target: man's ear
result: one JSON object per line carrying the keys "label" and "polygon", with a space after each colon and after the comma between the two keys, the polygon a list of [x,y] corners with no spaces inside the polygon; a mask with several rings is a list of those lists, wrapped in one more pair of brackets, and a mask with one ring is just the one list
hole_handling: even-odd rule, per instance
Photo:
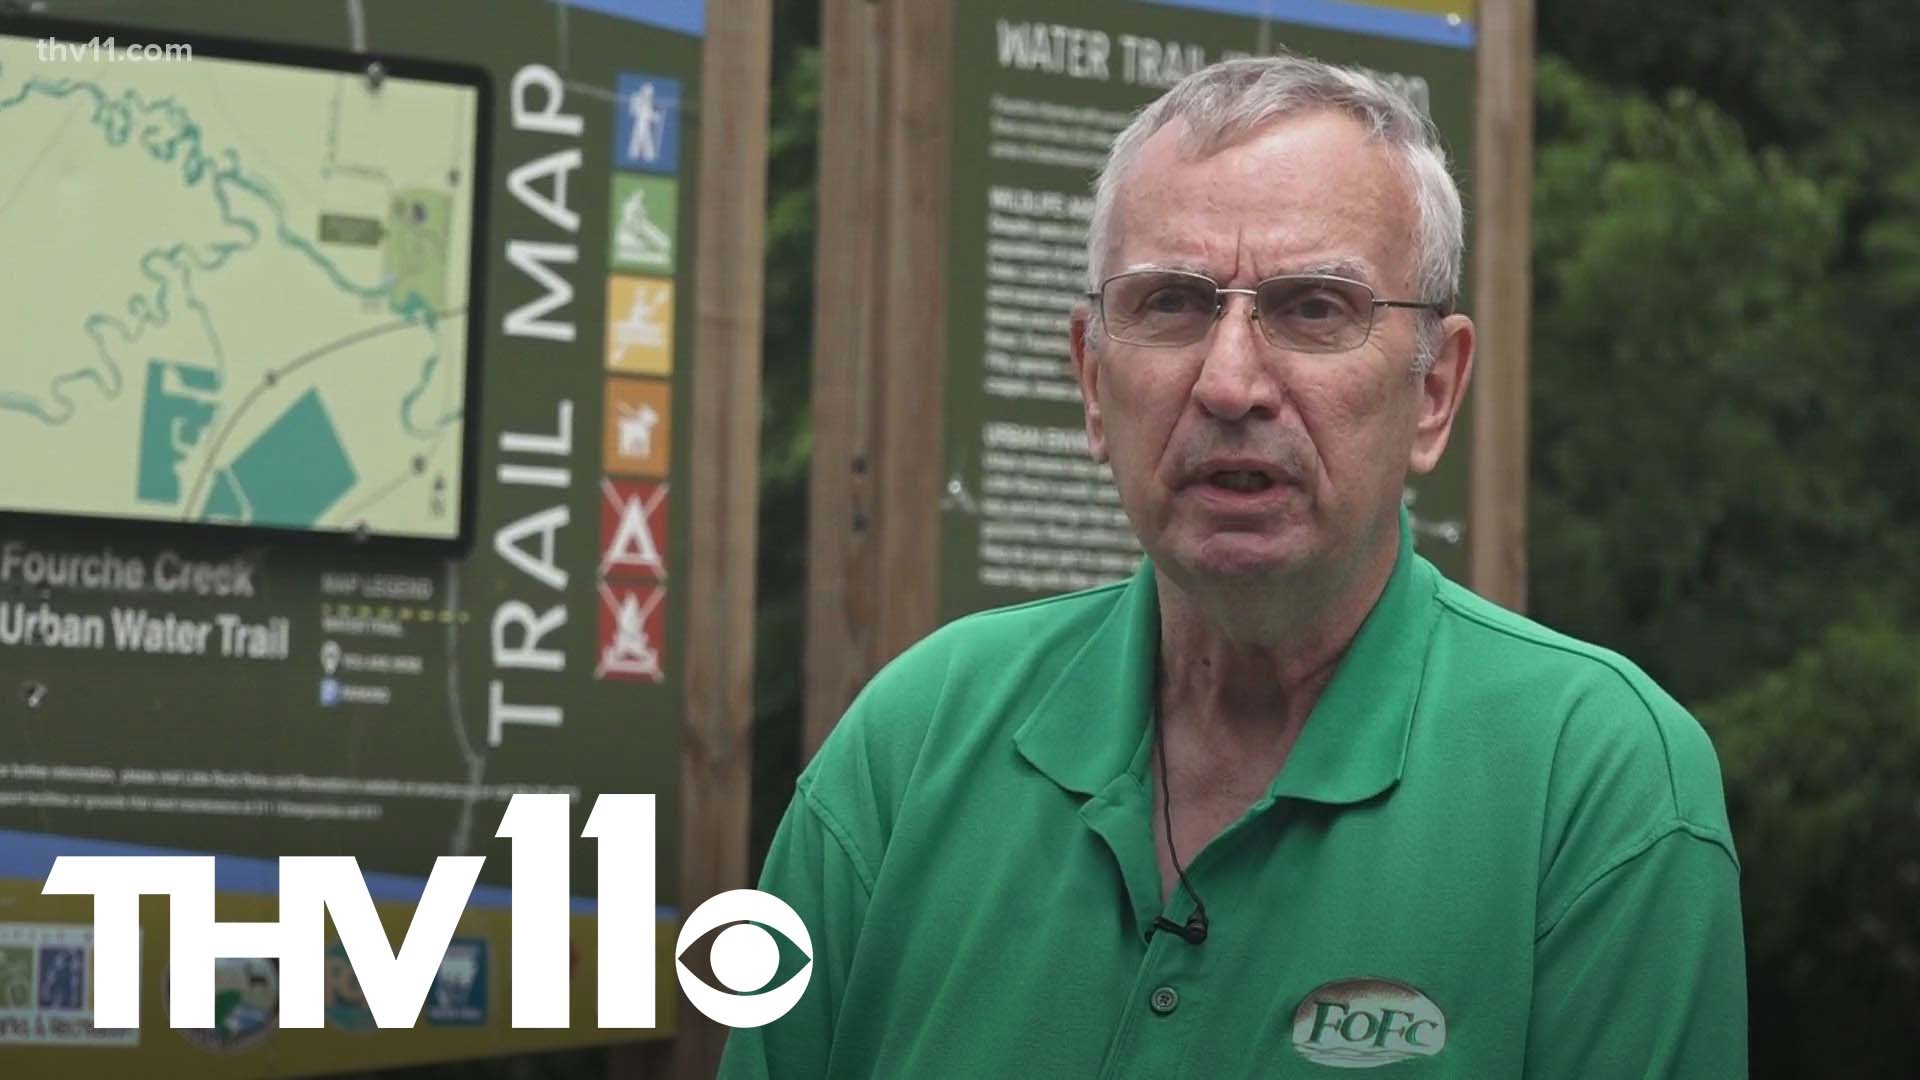
{"label": "man's ear", "polygon": [[1094,354],[1090,339],[1097,332],[1091,328],[1092,312],[1087,303],[1079,303],[1070,316],[1070,347],[1075,376],[1081,392],[1085,424],[1089,440],[1090,455],[1096,462],[1105,463],[1108,458],[1099,394],[1100,369],[1098,356]]}
{"label": "man's ear", "polygon": [[1409,466],[1413,474],[1429,474],[1437,465],[1447,446],[1453,423],[1463,402],[1472,372],[1476,334],[1471,319],[1454,313],[1442,321],[1440,343],[1431,367],[1419,380],[1419,401]]}

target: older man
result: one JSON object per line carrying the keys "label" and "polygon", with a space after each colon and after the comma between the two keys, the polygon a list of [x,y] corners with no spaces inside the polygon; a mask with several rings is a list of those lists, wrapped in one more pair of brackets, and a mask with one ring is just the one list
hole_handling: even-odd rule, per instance
{"label": "older man", "polygon": [[1370,76],[1293,57],[1228,62],[1195,74],[1141,114],[1117,142],[1097,190],[1088,301],[1072,318],[1072,347],[1093,455],[1109,464],[1148,560],[1130,582],[968,617],[940,630],[877,675],[804,774],[768,861],[762,888],[792,903],[811,929],[816,966],[799,1007],[766,1027],[735,1032],[722,1074],[731,1077],[1266,1077],[1389,1064],[1405,1077],[1726,1077],[1745,1075],[1745,986],[1736,861],[1715,756],[1698,723],[1629,662],[1503,611],[1446,580],[1415,553],[1401,498],[1406,474],[1431,471],[1443,453],[1472,369],[1473,324],[1451,310],[1461,265],[1461,204],[1433,129],[1401,96]]}

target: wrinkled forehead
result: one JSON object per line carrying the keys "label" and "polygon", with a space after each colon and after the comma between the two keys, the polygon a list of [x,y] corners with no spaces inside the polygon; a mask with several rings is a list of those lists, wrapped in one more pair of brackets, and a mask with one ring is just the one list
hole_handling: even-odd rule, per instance
{"label": "wrinkled forehead", "polygon": [[1276,119],[1222,147],[1201,145],[1183,119],[1170,122],[1154,134],[1119,179],[1107,240],[1106,273],[1148,264],[1200,270],[1225,281],[1341,265],[1366,269],[1368,284],[1395,289],[1410,288],[1417,255],[1417,221],[1411,185],[1396,152],[1357,121],[1335,110],[1320,110]]}

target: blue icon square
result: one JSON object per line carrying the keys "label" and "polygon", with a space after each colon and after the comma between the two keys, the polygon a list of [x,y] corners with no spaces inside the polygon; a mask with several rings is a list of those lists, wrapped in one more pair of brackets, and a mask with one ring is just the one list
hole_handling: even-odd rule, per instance
{"label": "blue icon square", "polygon": [[488,1000],[488,946],[485,939],[456,937],[451,942],[431,985],[424,1011],[427,1024],[431,1026],[484,1026],[487,1022]]}
{"label": "blue icon square", "polygon": [[680,80],[641,73],[621,73],[617,82],[614,164],[616,168],[670,174],[678,172],[678,145],[681,120],[681,85]]}
{"label": "blue icon square", "polygon": [[85,1008],[85,953],[83,948],[44,946],[40,948],[38,1006],[42,1010],[74,1011]]}
{"label": "blue icon square", "polygon": [[337,680],[329,678],[321,681],[319,685],[319,696],[320,704],[324,707],[335,707],[340,704],[343,696],[341,684]]}

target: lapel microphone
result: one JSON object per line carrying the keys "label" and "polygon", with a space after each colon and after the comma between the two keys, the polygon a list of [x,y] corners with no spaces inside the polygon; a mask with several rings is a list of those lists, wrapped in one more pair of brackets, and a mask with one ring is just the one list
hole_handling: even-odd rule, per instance
{"label": "lapel microphone", "polygon": [[1147,934],[1149,941],[1154,932],[1164,930],[1175,934],[1190,945],[1199,945],[1207,938],[1210,924],[1204,904],[1188,880],[1174,844],[1174,837],[1170,806],[1171,802],[1169,772],[1159,714],[1156,708],[1154,719],[1156,747],[1158,752],[1163,796],[1161,802],[1169,854],[1177,873],[1181,886],[1194,901],[1194,909],[1184,925],[1174,922],[1163,915],[1156,916]]}
{"label": "lapel microphone", "polygon": [[1152,925],[1154,931],[1162,930],[1170,932],[1180,937],[1189,944],[1197,945],[1203,942],[1208,935],[1209,923],[1203,907],[1196,896],[1196,908],[1184,925],[1174,922],[1163,915],[1156,917]]}

